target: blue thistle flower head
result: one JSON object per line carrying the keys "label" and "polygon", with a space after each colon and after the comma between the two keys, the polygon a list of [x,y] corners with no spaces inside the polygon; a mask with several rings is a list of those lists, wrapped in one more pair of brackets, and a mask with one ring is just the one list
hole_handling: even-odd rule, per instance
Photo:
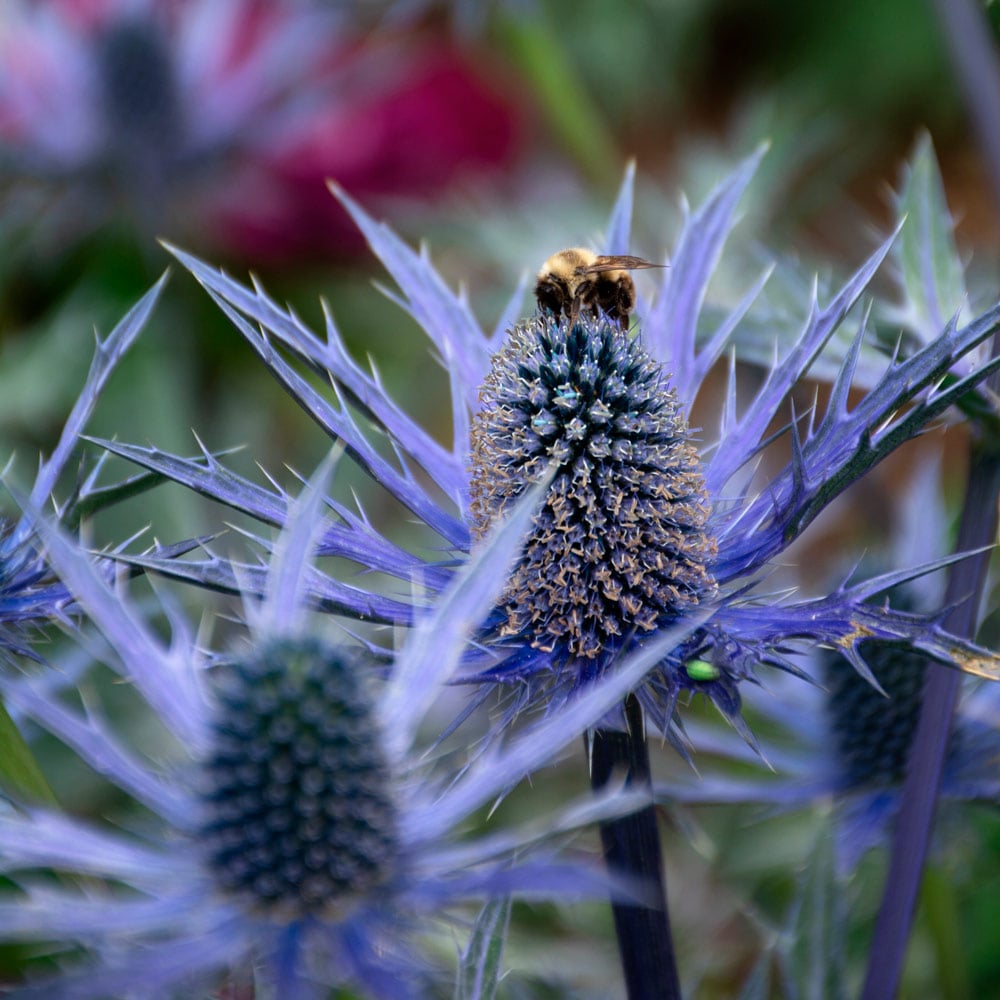
{"label": "blue thistle flower head", "polygon": [[835,653],[827,652],[821,659],[821,679],[827,689],[826,711],[835,749],[846,787],[898,783],[902,780],[918,718],[928,660],[905,643],[883,643],[868,641],[860,645],[859,652],[878,683],[880,691],[855,672],[844,670],[843,660]]}
{"label": "blue thistle flower head", "polygon": [[67,186],[73,206],[86,225],[92,223],[98,201],[103,212],[109,199],[127,204],[145,224],[164,219],[168,207],[179,215],[224,160],[262,147],[299,120],[301,91],[324,72],[325,42],[342,29],[344,19],[323,11],[282,3],[253,8],[196,0],[179,4],[117,0],[82,8],[74,4],[34,4],[16,0],[8,5],[0,37],[0,116],[5,124],[0,141],[0,171],[8,177]]}
{"label": "blue thistle flower head", "polygon": [[650,633],[716,593],[708,565],[716,555],[715,541],[705,530],[709,509],[698,453],[689,439],[686,423],[662,370],[635,339],[604,317],[570,324],[544,317],[516,325],[494,359],[481,391],[482,407],[474,419],[471,435],[470,513],[475,537],[482,535],[528,487],[553,465],[552,480],[524,553],[505,590],[499,635],[523,637],[530,646],[555,655],[557,664],[608,657],[623,645],[623,633]]}
{"label": "blue thistle flower head", "polygon": [[113,20],[100,31],[94,42],[97,100],[108,146],[105,168],[117,171],[125,185],[135,184],[156,190],[166,183],[169,170],[182,147],[184,125],[180,82],[168,38],[162,26],[152,18],[132,15]]}
{"label": "blue thistle flower head", "polygon": [[[901,789],[916,728],[928,660],[909,645],[868,640],[860,650],[881,690],[875,688],[834,653],[823,651],[814,668],[823,685],[802,684],[793,678],[771,679],[765,687],[747,690],[744,710],[768,734],[752,752],[734,733],[699,720],[688,720],[684,727],[700,773],[657,782],[656,797],[664,803],[695,805],[752,805],[780,811],[834,806],[836,862],[842,874],[853,872],[867,851],[887,845],[901,799]],[[960,803],[980,802],[997,803],[1000,792],[995,766],[1000,749],[1000,716],[995,685],[971,679],[965,684],[953,724],[941,788],[942,799],[954,809]],[[945,810],[942,829],[949,830],[959,814]],[[768,765],[767,773],[757,773],[762,758]]]}
{"label": "blue thistle flower head", "polygon": [[[782,810],[833,806],[835,859],[840,873],[851,873],[867,850],[886,845],[895,819],[932,660],[908,642],[865,639],[857,650],[879,686],[872,685],[833,649],[814,649],[811,658],[815,684],[802,684],[790,676],[771,677],[767,684],[747,691],[745,710],[767,734],[754,755],[734,734],[704,720],[690,719],[685,728],[700,773],[659,783],[657,794],[665,803],[755,805]],[[941,789],[942,798],[954,805],[943,817],[948,830],[959,802],[997,802],[1000,791],[995,765],[1000,749],[1000,690],[994,684],[968,677],[959,700],[948,745]],[[936,462],[925,463],[905,485],[906,509],[899,512],[889,550],[878,555],[878,561],[906,562],[906,552],[933,550],[932,536],[945,539],[947,518],[939,494],[939,469]],[[907,611],[939,606],[944,598],[935,576],[925,576],[898,586],[890,594],[894,606]]]}
{"label": "blue thistle flower head", "polygon": [[[202,648],[181,613],[165,604],[172,636],[165,642],[132,602],[58,526],[35,513],[50,562],[114,654],[107,662],[131,686],[170,736],[153,757],[129,746],[91,697],[83,714],[32,676],[0,678],[5,701],[58,737],[86,763],[145,807],[142,821],[116,824],[78,820],[53,810],[29,809],[0,813],[0,869],[17,883],[0,898],[0,940],[56,943],[86,952],[85,959],[22,989],[25,996],[96,997],[127,995],[140,982],[145,996],[164,997],[251,980],[275,998],[326,996],[335,984],[350,983],[366,997],[423,997],[441,973],[416,942],[460,903],[496,896],[577,897],[631,890],[584,864],[560,861],[546,843],[598,818],[635,810],[638,796],[621,788],[591,806],[569,808],[526,830],[507,828],[500,837],[469,837],[465,829],[471,813],[496,799],[622,698],[621,679],[594,689],[563,718],[527,729],[503,748],[492,746],[453,771],[421,753],[416,730],[456,668],[469,635],[493,603],[539,501],[533,490],[447,587],[435,611],[417,624],[388,674],[363,646],[337,643],[317,633],[306,608],[314,553],[325,529],[322,485],[331,470],[327,462],[293,504],[269,560],[262,600],[247,596],[248,641],[231,655],[215,655]],[[57,887],[30,874],[40,869],[97,877],[108,887],[98,896],[72,879]],[[625,670],[633,682],[647,667],[638,661]]]}
{"label": "blue thistle flower head", "polygon": [[[327,578],[316,586],[315,601],[360,618],[408,626],[420,613],[415,590],[432,597],[447,587],[485,529],[502,519],[507,504],[545,476],[549,488],[526,547],[479,641],[465,657],[465,681],[506,687],[513,695],[511,714],[545,693],[553,702],[613,670],[619,658],[685,623],[687,635],[651,669],[636,692],[658,727],[675,736],[677,700],[695,691],[707,695],[749,740],[740,712],[740,685],[766,666],[799,673],[790,652],[823,643],[839,650],[866,679],[873,678],[858,649],[867,640],[904,641],[935,658],[981,677],[1000,675],[998,656],[944,632],[938,620],[870,600],[931,567],[905,569],[838,587],[818,598],[768,594],[762,585],[773,564],[839,494],[981,382],[1000,361],[951,377],[955,364],[997,330],[1000,306],[960,327],[953,321],[907,358],[891,358],[855,406],[847,407],[856,366],[868,335],[869,311],[857,308],[897,237],[888,238],[825,303],[814,296],[795,335],[775,330],[775,359],[752,399],[738,398],[734,363],[721,401],[717,430],[694,437],[685,420],[710,371],[722,362],[769,276],[768,268],[726,310],[706,309],[709,284],[758,156],[735,171],[686,222],[654,299],[638,296],[634,336],[600,310],[562,319],[547,315],[523,321],[520,290],[491,334],[483,331],[463,296],[450,292],[424,253],[415,253],[340,191],[338,195],[402,290],[396,301],[425,329],[449,374],[454,424],[451,446],[443,446],[391,401],[377,375],[362,369],[349,354],[329,313],[322,338],[256,286],[248,288],[179,250],[172,251],[202,283],[287,391],[374,481],[438,536],[426,552],[404,551],[362,515],[330,500],[339,520],[326,531],[321,550],[404,581],[404,594],[386,594]],[[278,488],[261,487],[236,475],[210,454],[192,460],[110,441],[102,446],[267,523],[283,523],[288,500]],[[848,321],[856,324],[826,406],[800,415],[791,410],[789,394]],[[212,586],[236,589],[215,560],[177,566],[137,556],[136,563]],[[613,255],[628,249],[632,194],[630,173],[611,217],[605,249]],[[777,436],[790,442],[790,459],[766,479],[756,461]],[[332,399],[318,392],[299,367],[321,373],[335,387]],[[365,429],[372,424],[394,445],[395,460],[386,459]],[[453,558],[441,560],[441,541]]]}

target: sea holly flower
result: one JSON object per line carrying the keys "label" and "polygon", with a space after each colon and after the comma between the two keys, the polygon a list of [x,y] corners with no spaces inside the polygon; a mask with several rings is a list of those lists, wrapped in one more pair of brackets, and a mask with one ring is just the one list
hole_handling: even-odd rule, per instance
{"label": "sea holly flower", "polygon": [[[742,731],[739,686],[765,664],[796,672],[790,651],[819,643],[835,647],[871,680],[858,648],[865,639],[899,640],[973,674],[995,677],[1000,663],[994,654],[944,633],[936,619],[869,602],[922,569],[902,570],[840,587],[820,598],[771,597],[762,583],[772,565],[834,498],[986,377],[1000,361],[942,385],[953,364],[998,328],[1000,306],[959,327],[950,323],[933,341],[904,360],[889,360],[876,385],[848,410],[854,362],[868,332],[868,312],[854,310],[894,243],[890,236],[825,304],[813,300],[798,339],[779,355],[752,400],[738,399],[732,366],[716,433],[703,442],[687,428],[686,415],[767,278],[766,271],[707,334],[699,328],[712,270],[733,224],[736,205],[756,166],[756,157],[743,164],[687,221],[653,300],[638,299],[634,339],[600,314],[583,313],[571,326],[546,315],[520,322],[521,296],[517,295],[492,334],[483,333],[464,297],[451,294],[425,254],[416,254],[341,192],[340,197],[402,290],[396,300],[422,325],[446,367],[451,387],[453,435],[443,446],[393,403],[379,380],[351,359],[328,311],[323,338],[256,287],[248,288],[181,251],[173,251],[211,294],[284,387],[368,475],[438,536],[438,548],[426,556],[402,550],[365,518],[331,501],[339,519],[323,537],[322,551],[403,581],[409,593],[397,597],[327,579],[314,595],[343,612],[394,624],[410,624],[419,609],[410,593],[440,594],[474,546],[473,538],[552,461],[556,466],[534,535],[480,642],[466,659],[465,681],[507,686],[516,696],[513,711],[544,693],[557,698],[613,668],[616,658],[697,611],[704,624],[652,669],[637,694],[656,725],[671,734],[678,698],[701,691]],[[243,480],[210,455],[191,460],[113,441],[102,446],[268,523],[283,523],[288,500],[281,490]],[[789,414],[788,397],[833,333],[853,315],[857,333],[824,409]],[[170,567],[164,560],[135,558],[134,562],[217,587],[236,587],[216,559]],[[613,212],[605,249],[614,254],[627,249],[632,188],[628,177]],[[780,420],[791,443],[791,459],[767,480],[755,469]],[[396,460],[389,460],[367,434],[358,413],[392,443]],[[333,383],[332,399],[317,390],[298,365]]]}
{"label": "sea holly flower", "polygon": [[[754,751],[731,732],[698,720],[689,720],[684,729],[699,774],[657,782],[655,790],[659,801],[676,804],[756,805],[784,811],[834,804],[838,869],[845,873],[853,870],[866,850],[887,844],[892,821],[898,810],[901,784],[918,717],[928,659],[905,644],[866,641],[860,651],[882,691],[845,666],[836,652],[826,651],[811,665],[819,683],[812,685],[790,678],[770,679],[764,687],[747,689],[744,710],[767,736]],[[946,802],[996,801],[1000,791],[995,766],[1000,749],[1000,706],[994,684],[971,680],[966,684],[956,715],[941,793]]]}
{"label": "sea holly flower", "polygon": [[[860,650],[885,694],[845,666],[834,651],[819,651],[812,668],[821,683],[812,685],[787,676],[771,678],[761,687],[746,689],[745,712],[761,743],[755,752],[731,731],[704,719],[686,718],[685,731],[698,774],[686,768],[653,785],[657,802],[680,819],[718,830],[735,821],[749,832],[761,820],[768,825],[751,836],[781,839],[791,828],[801,833],[804,819],[824,844],[830,858],[800,857],[790,841],[798,897],[777,929],[764,922],[759,936],[764,951],[758,976],[773,964],[781,982],[801,985],[782,985],[781,995],[801,995],[821,977],[843,983],[848,976],[845,943],[849,929],[858,930],[858,890],[882,869],[861,864],[871,851],[879,851],[885,864],[902,805],[903,786],[930,661],[903,644],[866,642]],[[997,764],[1000,746],[1000,689],[995,683],[966,679],[954,716],[940,788],[935,832],[930,843],[939,881],[953,879],[958,862],[975,854],[975,803],[994,811],[1000,798]],[[771,849],[768,877],[789,870],[789,857]],[[962,880],[949,890],[962,900]],[[921,904],[925,914],[935,912],[938,903]],[[830,987],[819,995],[842,995]]]}
{"label": "sea holly flower", "polygon": [[508,584],[501,635],[527,635],[540,650],[592,660],[615,648],[625,628],[651,632],[663,619],[680,617],[687,608],[715,595],[715,584],[706,565],[717,556],[715,541],[705,530],[709,509],[698,457],[673,394],[661,387],[662,370],[629,335],[604,321],[595,326],[562,324],[543,317],[533,324],[519,323],[495,358],[481,392],[483,404],[472,427],[470,510],[475,536],[480,537],[552,460],[559,468],[524,556]]}
{"label": "sea holly flower", "polygon": [[[54,811],[30,808],[0,813],[0,870],[17,881],[0,902],[0,940],[70,944],[90,957],[22,989],[25,996],[97,997],[126,995],[141,983],[144,996],[158,997],[255,981],[262,997],[327,996],[334,985],[349,982],[365,996],[398,998],[426,996],[433,963],[419,948],[419,936],[460,902],[496,896],[575,897],[608,893],[610,880],[585,864],[561,861],[552,847],[579,826],[635,809],[635,796],[623,789],[489,836],[468,836],[467,821],[607,711],[648,667],[648,650],[556,717],[551,717],[452,769],[421,750],[417,729],[450,678],[478,621],[491,608],[539,500],[537,488],[481,546],[441,595],[437,608],[418,622],[388,675],[363,646],[318,633],[306,607],[313,552],[324,531],[322,482],[331,469],[326,462],[293,505],[267,566],[264,599],[246,598],[248,639],[228,655],[206,651],[179,610],[164,604],[171,631],[167,639],[56,524],[35,514],[50,562],[113,652],[106,663],[132,688],[167,735],[149,755],[131,747],[90,696],[82,713],[30,675],[1,681],[8,700],[145,808],[138,823],[85,822]],[[59,884],[30,875],[41,868],[88,877]],[[617,889],[641,899],[641,885]]]}
{"label": "sea holly flower", "polygon": [[218,163],[220,158],[262,144],[295,115],[294,91],[318,72],[332,18],[311,12],[292,12],[287,5],[220,5],[201,2],[164,3],[160,0],[26,3],[16,0],[6,11],[0,35],[0,165],[6,174],[75,184],[75,195],[116,194],[130,200],[146,222],[162,209],[177,182]]}
{"label": "sea holly flower", "polygon": [[[832,648],[812,651],[810,673],[817,683],[804,684],[787,676],[776,676],[746,692],[745,711],[767,735],[754,752],[730,732],[706,720],[689,720],[684,729],[699,772],[659,782],[656,792],[662,802],[698,804],[759,804],[774,811],[833,806],[835,854],[839,873],[851,873],[866,850],[887,844],[891,825],[898,813],[900,795],[932,660],[906,643],[862,641],[858,650],[879,685],[877,689],[854,671],[845,670],[841,657]],[[941,791],[944,801],[997,801],[1000,789],[995,767],[1000,748],[1000,687],[971,678],[965,683],[954,720]],[[902,489],[906,500],[893,514],[894,532],[889,544],[867,559],[904,566],[932,553],[947,540],[947,516],[940,493],[940,470],[937,462],[924,462],[911,476]],[[911,611],[941,608],[944,598],[941,574],[930,574],[907,582],[889,594],[894,606]]]}

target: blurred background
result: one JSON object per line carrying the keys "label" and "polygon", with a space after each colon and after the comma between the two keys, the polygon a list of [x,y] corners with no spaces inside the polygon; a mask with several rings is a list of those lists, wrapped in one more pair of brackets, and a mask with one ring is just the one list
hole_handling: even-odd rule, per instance
{"label": "blurred background", "polygon": [[[450,286],[464,285],[482,325],[491,329],[520,282],[560,247],[597,242],[629,162],[638,170],[633,253],[664,260],[675,238],[684,197],[695,206],[736,163],[766,140],[770,148],[745,200],[733,268],[750,268],[761,248],[828,276],[849,274],[891,228],[903,164],[925,132],[936,150],[974,305],[996,295],[997,221],[985,172],[965,117],[931,4],[904,0],[868,4],[739,0],[554,0],[351,3],[292,0],[6,0],[0,7],[0,464],[14,455],[16,478],[28,483],[40,453],[50,450],[86,374],[96,328],[105,334],[169,263],[162,238],[244,277],[252,269],[272,295],[318,325],[324,297],[356,356],[372,354],[398,402],[443,434],[450,425],[421,381],[407,377],[428,352],[412,321],[373,286],[383,275],[325,183],[330,178],[412,245],[424,241]],[[329,443],[290,402],[194,280],[177,269],[149,327],[112,379],[89,431],[195,454],[194,430],[211,450],[244,445],[246,466],[311,471]],[[671,812],[666,831],[680,963],[702,998],[734,996],[771,929],[782,923],[825,813],[752,822],[749,809]],[[964,948],[944,994],[940,969],[918,940],[906,996],[985,996],[1000,978],[992,927],[1000,915],[1000,822],[986,808],[966,813],[942,859]],[[506,957],[538,986],[531,996],[613,996],[617,962],[604,911],[524,910]],[[107,536],[118,541],[149,523],[167,541],[217,529],[220,515],[178,490],[116,514]],[[851,930],[861,964],[880,879],[857,882]],[[877,538],[885,523],[859,524],[823,527],[834,545],[844,530]],[[943,466],[961,490],[962,446],[954,447]],[[925,916],[918,932],[933,943],[935,921]],[[986,12],[1000,26],[998,3]],[[574,969],[568,986],[556,971]]]}

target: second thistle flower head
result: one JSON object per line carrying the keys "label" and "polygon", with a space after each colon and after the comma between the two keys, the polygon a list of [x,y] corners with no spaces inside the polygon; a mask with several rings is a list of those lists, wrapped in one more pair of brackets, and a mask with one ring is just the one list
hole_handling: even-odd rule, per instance
{"label": "second thistle flower head", "polygon": [[221,888],[266,910],[293,911],[303,916],[342,907],[346,900],[389,878],[398,848],[396,808],[389,765],[381,743],[374,710],[362,680],[365,667],[349,648],[333,649],[315,638],[276,638],[230,666],[217,694],[218,708],[212,724],[211,749],[205,764],[203,839],[209,864]]}
{"label": "second thistle flower head", "polygon": [[536,648],[586,660],[613,653],[630,633],[652,631],[716,590],[709,567],[717,545],[706,529],[709,506],[699,459],[675,393],[667,387],[664,372],[637,341],[601,315],[569,324],[544,317],[516,325],[494,360],[480,393],[482,407],[472,425],[471,511],[475,535],[481,535],[531,483],[552,470],[552,482],[519,564],[504,594],[502,635],[522,635]]}
{"label": "second thistle flower head", "polygon": [[902,780],[918,719],[928,660],[905,643],[862,643],[860,652],[885,693],[883,694],[854,671],[846,669],[842,659],[834,653],[827,653],[822,662],[824,681],[829,691],[826,703],[828,722],[846,787],[853,787],[868,784],[885,784]]}

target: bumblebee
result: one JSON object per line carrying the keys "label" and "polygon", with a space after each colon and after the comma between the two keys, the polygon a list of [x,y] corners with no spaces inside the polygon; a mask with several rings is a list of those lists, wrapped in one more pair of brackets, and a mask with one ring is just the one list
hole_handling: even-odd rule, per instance
{"label": "bumblebee", "polygon": [[540,310],[557,318],[564,314],[573,324],[582,312],[588,312],[596,317],[600,311],[625,330],[631,312],[635,304],[635,286],[628,271],[662,266],[637,257],[624,255],[602,256],[583,248],[570,248],[554,254],[544,263],[537,276],[535,295]]}

